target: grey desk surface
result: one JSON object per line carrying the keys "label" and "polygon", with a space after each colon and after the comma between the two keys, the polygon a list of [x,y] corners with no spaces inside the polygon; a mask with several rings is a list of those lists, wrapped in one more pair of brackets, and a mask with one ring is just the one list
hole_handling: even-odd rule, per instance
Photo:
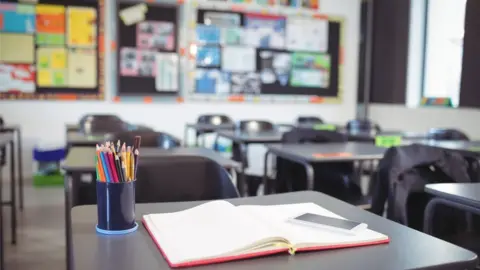
{"label": "grey desk surface", "polygon": [[256,133],[254,132],[248,133],[236,131],[226,131],[222,130],[217,132],[218,136],[224,137],[238,143],[273,143],[280,142],[282,138],[282,132],[276,130],[268,132],[260,132]]}
{"label": "grey desk surface", "polygon": [[72,132],[67,132],[67,144],[73,146],[94,146],[97,144],[103,143],[105,140],[105,136],[103,135],[86,135],[80,132],[74,132],[76,131]]}
{"label": "grey desk surface", "polygon": [[[234,270],[273,269],[277,270],[296,269],[383,269],[393,270],[402,269],[434,269],[442,266],[446,269],[472,269],[478,260],[477,255],[467,250],[373,214],[323,194],[309,191],[235,199],[230,201],[235,204],[255,204],[264,205],[309,202],[313,202],[348,219],[367,223],[370,228],[390,236],[390,243],[381,245],[354,248],[298,253],[293,256],[284,254],[254,259],[198,267],[194,269],[223,269]],[[137,232],[128,235],[120,236],[107,236],[96,234],[95,229],[97,211],[95,206],[79,206],[72,209],[74,269],[79,270],[155,270],[170,269],[163,257],[141,223]],[[162,213],[183,210],[197,205],[203,202],[183,202],[179,203],[136,204],[136,216],[139,223],[143,215],[153,213]]]}
{"label": "grey desk surface", "polygon": [[442,183],[438,184],[429,184],[425,186],[425,191],[433,195],[452,201],[462,204],[478,208],[480,208],[480,183]]}
{"label": "grey desk surface", "polygon": [[0,132],[12,132],[20,129],[20,126],[18,125],[5,125],[1,127],[0,128]]}
{"label": "grey desk surface", "polygon": [[235,128],[235,123],[227,124],[214,125],[212,124],[194,123],[190,123],[185,125],[189,128],[190,128],[194,129],[201,132],[201,131],[210,130],[231,130]]}
{"label": "grey desk surface", "polygon": [[80,128],[79,124],[67,124],[65,125],[66,127],[67,132],[76,132],[80,130]]}
{"label": "grey desk surface", "polygon": [[9,133],[1,133],[0,136],[0,146],[4,146],[11,142],[13,139],[13,134]]}
{"label": "grey desk surface", "polygon": [[413,143],[422,144],[446,149],[462,151],[471,152],[480,152],[480,141],[452,141],[430,140],[419,140],[417,141],[413,141]]}
{"label": "grey desk surface", "polygon": [[[210,149],[204,148],[177,148],[166,150],[166,149],[143,147],[140,150],[140,159],[143,157],[157,157],[166,156],[166,157],[175,155],[180,156],[203,156],[215,161],[223,167],[228,169],[233,168],[240,168],[240,163],[227,158],[216,152]],[[71,173],[74,172],[87,173],[95,170],[95,162],[94,158],[95,154],[95,147],[72,147],[69,151],[63,167],[66,171]]]}
{"label": "grey desk surface", "polygon": [[[350,160],[370,160],[383,158],[386,148],[377,147],[373,144],[364,142],[349,142],[345,143],[333,143],[311,144],[270,144],[266,145],[267,149],[274,153],[284,156],[291,156],[292,158],[304,160],[310,162],[317,162],[343,160],[341,161]],[[316,154],[322,154],[325,156],[320,156]],[[349,155],[341,155],[344,153]]]}
{"label": "grey desk surface", "polygon": [[414,132],[407,132],[391,130],[384,130],[386,131],[376,132],[350,132],[344,131],[345,134],[352,140],[371,141],[375,140],[376,135],[377,136],[399,136],[403,139],[418,140],[427,138],[427,134],[426,133]]}

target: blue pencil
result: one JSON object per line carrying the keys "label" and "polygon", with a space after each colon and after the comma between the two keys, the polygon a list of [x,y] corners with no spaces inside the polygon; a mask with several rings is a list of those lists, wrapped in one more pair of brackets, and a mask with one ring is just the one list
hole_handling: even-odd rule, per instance
{"label": "blue pencil", "polygon": [[102,161],[103,166],[106,178],[106,182],[111,182],[112,178],[111,172],[109,167],[106,161],[106,153],[104,152],[100,152],[100,156]]}

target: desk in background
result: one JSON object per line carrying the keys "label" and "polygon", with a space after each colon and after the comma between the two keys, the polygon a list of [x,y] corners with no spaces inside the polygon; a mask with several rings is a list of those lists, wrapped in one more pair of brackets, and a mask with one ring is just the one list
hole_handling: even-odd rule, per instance
{"label": "desk in background", "polygon": [[86,135],[82,133],[78,132],[68,132],[67,135],[67,146],[70,147],[94,147],[98,144],[101,144],[105,142],[105,136],[103,135]]}
{"label": "desk in background", "polygon": [[[69,247],[71,247],[71,218],[72,198],[71,193],[73,186],[77,184],[76,182],[81,181],[81,174],[90,174],[93,178],[96,172],[95,161],[95,155],[96,151],[94,147],[72,147],[69,151],[65,162],[62,168],[66,171],[65,178],[65,215],[67,258],[71,258],[71,253]],[[210,149],[204,148],[176,148],[168,149],[141,147],[141,157],[155,157],[188,156],[201,156],[206,157],[218,163],[223,167],[232,171],[234,175],[235,170],[241,167],[239,163],[229,159]]]}
{"label": "desk in background", "polygon": [[314,184],[314,170],[311,164],[316,163],[341,161],[378,160],[382,158],[387,148],[377,147],[371,143],[359,142],[349,142],[345,143],[297,144],[266,144],[267,152],[265,153],[264,164],[264,168],[263,183],[267,192],[271,190],[268,186],[267,175],[267,163],[269,155],[272,154],[300,164],[305,167],[307,179],[307,187],[309,190],[313,190]]}
{"label": "desk in background", "polygon": [[[185,126],[184,133],[184,145],[187,146],[188,142],[188,133],[189,129],[191,129],[195,131],[195,146],[198,146],[198,139],[199,135],[205,132],[217,131],[222,130],[233,130],[235,129],[235,125],[234,123],[228,124],[223,124],[217,125],[201,123],[192,123],[188,124],[188,122]],[[205,136],[203,136],[202,145],[203,146],[205,146]]]}
{"label": "desk in background", "polygon": [[[12,180],[11,187],[11,194],[13,194],[11,202],[3,202],[3,166],[0,166],[0,205],[1,203],[0,210],[0,269],[4,269],[4,236],[3,227],[4,229],[3,222],[3,205],[10,205],[12,213],[12,222],[16,221],[15,212],[15,204],[13,203],[15,198],[15,186]],[[5,147],[10,144],[10,149],[13,149],[13,134],[0,134],[0,147]],[[12,239],[16,233],[15,231],[12,232]],[[12,230],[16,225],[12,223]],[[10,172],[12,173],[12,168]]]}
{"label": "desk in background", "polygon": [[244,151],[249,144],[254,144],[275,143],[280,142],[282,138],[283,132],[277,130],[273,130],[275,131],[252,133],[254,132],[226,131],[218,131],[215,140],[214,145],[218,144],[218,139],[221,137],[228,139],[240,146],[240,153],[241,167],[238,178],[237,187],[241,196],[244,196],[246,193],[246,177],[245,172],[247,157],[246,153]]}
{"label": "desk in background", "polygon": [[470,154],[479,155],[480,157],[480,141],[452,141],[432,140],[420,140],[416,141],[412,141],[412,143],[415,143],[444,149],[457,151],[461,152],[465,154]]}
{"label": "desk in background", "polygon": [[78,124],[67,124],[65,125],[66,131],[66,133],[73,132],[80,132],[80,125]]}
{"label": "desk in background", "polygon": [[431,233],[434,210],[437,205],[445,205],[471,213],[480,215],[480,183],[440,183],[438,184],[429,184],[425,186],[425,192],[435,196],[435,197],[430,200],[425,208],[424,223],[424,232]]}
{"label": "desk in background", "polygon": [[[433,269],[473,269],[478,261],[477,255],[469,251],[368,212],[318,192],[304,191],[282,194],[234,199],[228,201],[236,205],[247,204],[269,205],[280,204],[313,202],[345,218],[367,223],[369,228],[389,236],[391,240],[389,244],[363,247],[300,253],[291,256],[281,255],[203,266],[197,269],[236,270],[263,269],[287,270],[318,269],[321,265],[326,269],[420,269],[424,268]],[[72,209],[73,239],[73,257],[72,265],[77,270],[104,270],[108,269],[123,270],[161,270],[170,268],[144,227],[140,225],[138,231],[128,235],[110,237],[97,234],[95,228],[97,217],[97,211],[96,206],[79,206]],[[164,213],[184,210],[203,203],[203,201],[191,202],[144,204],[136,204],[136,219],[140,223],[143,215],[154,213]]]}
{"label": "desk in background", "polygon": [[[14,136],[10,133],[0,133],[0,147],[6,147],[8,144],[10,160],[9,162],[10,172],[10,201],[3,201],[0,195],[0,201],[2,206],[6,205],[10,206],[11,210],[11,240],[12,244],[16,244],[16,238],[17,234],[16,230],[17,224],[16,211],[17,206],[16,201],[16,180],[15,159]],[[3,184],[2,181],[0,181],[0,194],[2,189]]]}

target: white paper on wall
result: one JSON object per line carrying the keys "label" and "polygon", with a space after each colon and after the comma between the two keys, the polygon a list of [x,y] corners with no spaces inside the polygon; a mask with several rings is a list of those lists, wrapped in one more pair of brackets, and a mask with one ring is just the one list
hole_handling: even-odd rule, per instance
{"label": "white paper on wall", "polygon": [[226,71],[235,72],[252,72],[256,70],[256,56],[255,49],[250,47],[230,46],[226,46],[222,48],[222,70]]}
{"label": "white paper on wall", "polygon": [[287,20],[286,31],[286,46],[288,50],[297,51],[327,52],[328,48],[328,20],[324,19],[296,18],[290,18]]}

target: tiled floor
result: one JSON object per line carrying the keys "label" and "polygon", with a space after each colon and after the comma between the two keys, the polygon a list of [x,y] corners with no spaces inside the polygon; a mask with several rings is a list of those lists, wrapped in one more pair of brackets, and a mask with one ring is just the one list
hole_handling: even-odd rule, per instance
{"label": "tiled floor", "polygon": [[[3,207],[4,218],[5,252],[6,270],[50,270],[65,269],[65,249],[64,226],[64,203],[63,187],[53,188],[34,188],[30,185],[25,185],[25,208],[23,212],[18,211],[18,228],[17,245],[11,245],[10,214],[10,207]],[[9,184],[5,182],[4,187],[4,199],[8,199]]]}

